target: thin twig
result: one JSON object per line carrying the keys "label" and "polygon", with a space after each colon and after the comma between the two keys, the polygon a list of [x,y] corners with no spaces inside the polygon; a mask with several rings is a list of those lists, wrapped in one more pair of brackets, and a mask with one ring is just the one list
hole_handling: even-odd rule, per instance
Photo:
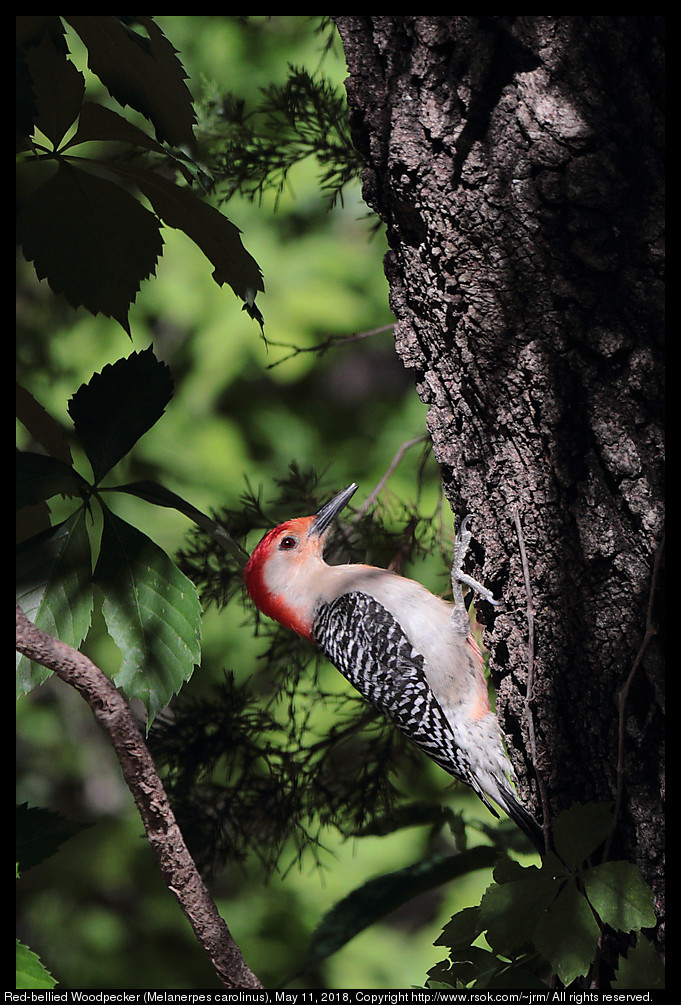
{"label": "thin twig", "polygon": [[394,322],[374,329],[350,334],[345,336],[335,335],[330,335],[323,341],[312,346],[298,346],[294,344],[268,340],[268,345],[291,349],[289,354],[268,365],[265,369],[271,369],[304,352],[324,354],[332,347],[348,344],[389,331],[394,328]]}
{"label": "thin twig", "polygon": [[548,794],[541,774],[538,769],[538,761],[535,729],[532,705],[533,699],[535,656],[535,630],[533,598],[529,565],[519,511],[515,507],[513,515],[517,535],[527,601],[526,612],[528,632],[527,678],[525,700],[525,707],[532,764],[538,784],[542,806],[544,839],[546,850],[550,848],[550,826]]}
{"label": "thin twig", "polygon": [[427,433],[423,435],[405,442],[400,446],[386,471],[370,494],[359,508],[350,524],[350,527],[354,526],[364,515],[373,504],[378,496],[408,450],[412,447],[429,439]]}
{"label": "thin twig", "polygon": [[260,982],[247,966],[240,951],[209,893],[187,848],[150,754],[125,700],[108,677],[86,656],[34,626],[17,604],[16,613],[17,634],[16,649],[28,658],[53,671],[68,684],[76,689],[87,702],[97,720],[107,733],[120,763],[124,778],[137,804],[149,842],[156,856],[164,882],[176,897],[199,942],[208,955],[220,980],[227,988],[262,988]]}
{"label": "thin twig", "polygon": [[625,714],[628,695],[635,675],[641,663],[646,650],[652,638],[657,632],[657,628],[653,621],[653,609],[660,564],[665,544],[664,534],[654,554],[653,567],[648,601],[645,632],[632,666],[618,697],[618,744],[617,767],[617,783],[612,827],[608,835],[603,854],[603,862],[607,861],[620,815],[623,792],[624,767],[625,723]]}

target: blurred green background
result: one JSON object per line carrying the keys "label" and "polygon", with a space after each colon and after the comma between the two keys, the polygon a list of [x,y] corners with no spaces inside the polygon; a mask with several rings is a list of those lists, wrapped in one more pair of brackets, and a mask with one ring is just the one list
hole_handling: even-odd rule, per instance
{"label": "blurred green background", "polygon": [[[308,348],[327,338],[372,330],[392,323],[382,262],[386,248],[356,184],[345,190],[343,203],[328,211],[312,162],[295,169],[275,213],[269,196],[259,205],[236,197],[224,208],[263,270],[266,292],[259,300],[269,347],[227,287],[217,288],[203,254],[178,231],[164,230],[165,250],[155,278],[145,283],[130,314],[133,344],[115,322],[67,307],[21,260],[18,269],[18,378],[67,429],[67,401],[80,385],[106,364],[152,345],[157,356],[169,364],[176,382],[175,395],[163,418],[140,442],[112,481],[153,477],[203,510],[236,505],[248,482],[269,498],[292,462],[324,472],[331,492],[357,480],[359,502],[373,489],[404,442],[425,433],[425,410],[395,353],[390,331],[334,348],[323,355],[291,352],[275,343]],[[37,952],[63,988],[208,988],[219,987],[176,903],[163,886],[114,756],[81,699],[58,681],[50,681],[18,704],[18,801],[52,809],[92,825],[63,845],[57,854],[25,874],[18,884],[18,936]],[[213,880],[213,893],[247,961],[266,987],[276,987],[295,971],[316,923],[338,900],[373,876],[414,863],[434,850],[426,829],[410,829],[389,837],[344,841],[329,832],[320,869],[311,856],[282,875],[264,876],[256,857],[243,868],[227,868]],[[285,80],[289,64],[323,73],[340,86],[346,73],[340,41],[325,53],[316,17],[161,16],[156,18],[182,59],[195,100],[213,88],[256,101],[261,87]],[[431,944],[453,912],[478,900],[490,877],[481,872],[417,900],[354,939],[313,975],[293,982],[291,987],[403,988],[424,983],[426,970],[445,955]],[[203,665],[187,688],[203,691],[227,669],[247,675],[262,644],[243,626],[243,610],[236,602],[222,612],[208,611],[203,628]],[[190,529],[182,515],[130,498],[117,500],[113,507],[173,555]],[[422,449],[409,450],[380,497],[390,519],[390,498],[415,501]],[[114,670],[120,656],[94,624],[88,650],[104,669]],[[447,568],[437,556],[410,573],[437,590],[447,589]],[[439,481],[433,460],[426,462],[421,502],[427,512],[438,513]],[[490,822],[489,814],[470,793],[449,788],[445,796],[472,817]],[[433,765],[433,790],[447,778]],[[76,39],[70,38],[79,67],[85,67]],[[18,429],[19,446],[31,447],[23,429]],[[445,535],[453,525],[443,506]],[[87,475],[87,467],[74,448],[75,461]]]}

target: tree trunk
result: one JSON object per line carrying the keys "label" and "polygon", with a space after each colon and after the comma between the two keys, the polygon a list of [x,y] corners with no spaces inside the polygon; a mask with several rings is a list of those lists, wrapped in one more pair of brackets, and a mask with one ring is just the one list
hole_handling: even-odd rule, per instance
{"label": "tree trunk", "polygon": [[484,603],[500,717],[529,800],[543,813],[523,706],[528,664],[527,598],[514,513],[518,514],[526,548],[534,610],[533,716],[536,728],[536,768],[545,787],[551,816],[575,802],[614,800],[618,792],[619,696],[625,688],[619,824],[611,854],[637,862],[662,907],[663,800],[662,783],[661,613],[652,602],[663,535],[662,328],[662,17],[620,16],[336,16],[349,68],[347,86],[354,140],[365,160],[364,198],[386,224],[390,249],[385,262],[396,326],[396,348],[429,408],[428,424],[450,502],[457,513],[476,512],[478,574],[507,605],[497,617]]}

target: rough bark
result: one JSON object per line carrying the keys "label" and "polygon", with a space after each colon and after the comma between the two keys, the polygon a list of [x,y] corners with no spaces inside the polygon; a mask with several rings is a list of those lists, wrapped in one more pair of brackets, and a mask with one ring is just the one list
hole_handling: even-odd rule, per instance
{"label": "rough bark", "polygon": [[529,798],[542,813],[522,707],[527,671],[526,599],[514,515],[518,511],[524,535],[535,611],[534,716],[537,733],[537,768],[546,785],[552,814],[577,801],[615,799],[618,783],[619,695],[647,638],[625,702],[620,820],[612,852],[638,863],[661,903],[663,832],[660,610],[652,608],[657,635],[645,634],[654,563],[663,538],[662,329],[662,19],[657,17],[587,16],[336,16],[349,70],[347,86],[354,140],[365,160],[364,197],[386,224],[390,249],[385,262],[396,326],[396,348],[429,409],[428,424],[449,500],[457,513],[478,513],[478,573],[506,602],[506,612],[486,620],[500,711]]}

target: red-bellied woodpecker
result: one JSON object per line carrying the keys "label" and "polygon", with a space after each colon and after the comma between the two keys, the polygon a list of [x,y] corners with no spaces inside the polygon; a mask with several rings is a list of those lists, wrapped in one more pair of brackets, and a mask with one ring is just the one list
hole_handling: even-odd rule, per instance
{"label": "red-bellied woodpecker", "polygon": [[362,695],[370,701],[431,758],[453,776],[471,786],[493,813],[488,797],[504,809],[541,852],[543,845],[541,828],[518,800],[512,787],[513,768],[505,752],[498,722],[490,707],[481,653],[470,633],[460,582],[478,586],[459,569],[471,535],[464,520],[456,541],[452,577],[456,601],[453,605],[435,596],[417,582],[379,568],[360,564],[328,565],[323,558],[323,545],[329,526],[358,488],[354,483],[325,504],[316,515],[289,520],[267,533],[246,563],[244,575],[249,595],[262,612],[316,645]]}

